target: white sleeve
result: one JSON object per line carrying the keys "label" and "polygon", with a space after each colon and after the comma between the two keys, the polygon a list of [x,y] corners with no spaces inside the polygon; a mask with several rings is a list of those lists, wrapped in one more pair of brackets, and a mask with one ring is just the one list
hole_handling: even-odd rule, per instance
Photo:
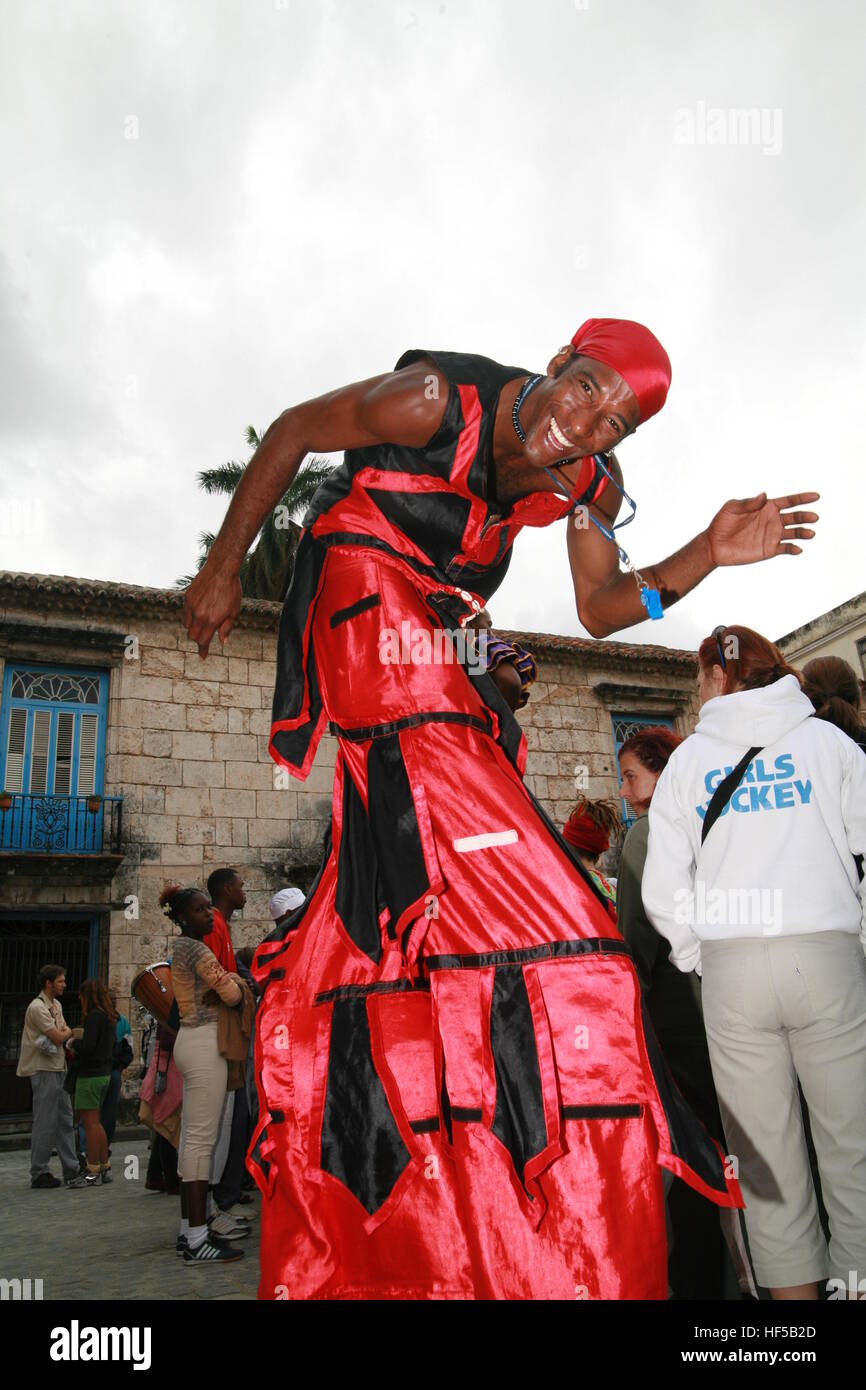
{"label": "white sleeve", "polygon": [[642,883],[642,897],[647,916],[659,932],[671,942],[670,960],[681,972],[700,971],[700,942],[693,929],[695,864],[686,818],[678,799],[673,759],[659,778],[650,806],[648,852]]}

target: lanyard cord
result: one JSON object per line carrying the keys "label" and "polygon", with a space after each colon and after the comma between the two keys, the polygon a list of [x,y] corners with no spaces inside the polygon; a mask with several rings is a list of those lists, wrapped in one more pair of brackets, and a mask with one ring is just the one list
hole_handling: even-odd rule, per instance
{"label": "lanyard cord", "polygon": [[[619,544],[615,535],[616,526],[610,528],[596,518],[587,507],[586,512],[589,519],[605,537],[609,541],[615,546],[619,558],[628,572],[633,573],[641,586],[645,586],[645,582],[639,574],[625,551]],[[592,456],[594,461],[632,508],[632,515],[617,525],[620,527],[629,524],[634,518],[636,511],[636,504],[607,468],[603,454],[597,453]],[[557,477],[550,468],[546,466],[545,470],[557,486],[557,490],[567,497],[571,496],[570,492],[566,493],[562,491],[562,480]],[[572,515],[580,503],[575,502],[567,515]]]}

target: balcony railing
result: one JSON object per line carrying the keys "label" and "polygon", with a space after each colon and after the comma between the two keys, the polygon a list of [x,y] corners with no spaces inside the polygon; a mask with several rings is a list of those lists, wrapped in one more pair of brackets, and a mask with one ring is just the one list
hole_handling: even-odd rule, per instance
{"label": "balcony railing", "polygon": [[121,854],[122,810],[122,797],[91,798],[86,796],[73,796],[13,793],[8,801],[0,800],[0,850],[48,854]]}

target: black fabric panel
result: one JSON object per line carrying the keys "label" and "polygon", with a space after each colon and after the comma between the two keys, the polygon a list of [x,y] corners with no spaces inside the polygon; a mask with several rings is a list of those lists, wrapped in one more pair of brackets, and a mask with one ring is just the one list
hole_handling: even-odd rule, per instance
{"label": "black fabric panel", "polygon": [[402,913],[430,888],[409,780],[404,763],[398,737],[394,735],[372,741],[367,763],[369,822],[383,891],[395,927]]}
{"label": "black fabric panel", "polygon": [[302,525],[306,528],[311,528],[315,520],[327,512],[333,506],[346,498],[350,493],[353,483],[353,471],[348,465],[348,453],[346,453],[342,464],[332,469],[317,490],[303,519]]}
{"label": "black fabric panel", "polygon": [[[276,752],[293,767],[302,767],[322,712],[322,702],[312,643],[310,642],[306,672],[309,694],[309,709],[307,721],[297,728],[290,730],[283,729],[272,731],[271,741]],[[281,707],[286,706],[285,690],[281,685],[282,675],[278,664],[274,701],[274,709],[280,699]],[[297,711],[300,707],[301,695],[292,694],[291,699]],[[284,714],[281,718],[294,718],[297,714]],[[298,654],[302,650],[298,641]],[[297,669],[302,670],[299,659]],[[283,689],[283,695],[277,695]]]}
{"label": "black fabric panel", "polygon": [[331,721],[329,725],[330,732],[336,737],[342,738],[350,742],[365,742],[375,738],[385,737],[403,730],[430,723],[446,723],[475,728],[488,736],[492,734],[492,723],[480,717],[458,712],[442,711],[440,712],[419,712],[384,724],[367,726],[359,729],[345,729]]}
{"label": "black fabric panel", "polygon": [[431,1118],[413,1121],[409,1124],[413,1133],[418,1134],[439,1132],[440,1126],[440,1122],[438,1117],[431,1117]]}
{"label": "black fabric panel", "polygon": [[367,985],[347,985],[339,986],[316,995],[314,1001],[315,1005],[325,1004],[340,999],[366,999],[368,995],[410,992],[421,992],[426,993],[430,991],[429,980],[401,980],[377,982]]}
{"label": "black fabric panel", "polygon": [[496,1106],[491,1130],[510,1152],[519,1180],[523,1183],[526,1163],[545,1148],[547,1140],[540,1073],[532,1014],[522,970],[513,970],[500,967],[495,972],[491,1005],[490,1036],[496,1083]]}
{"label": "black fabric panel", "polygon": [[443,583],[449,582],[435,564],[425,564],[414,557],[396,549],[381,538],[363,533],[345,532],[334,532],[317,538],[316,544],[327,549],[331,547],[353,545],[368,549],[377,550],[397,558],[412,568],[415,572]]}
{"label": "black fabric panel", "polygon": [[327,1083],[321,1140],[321,1167],[345,1184],[371,1215],[382,1206],[410,1161],[410,1154],[401,1137],[382,1084],[374,1066],[365,1000],[345,999],[334,1003],[333,1009]]}
{"label": "black fabric panel", "polygon": [[444,1056],[442,1062],[442,1071],[440,1093],[440,1108],[447,1139],[449,1145],[453,1144],[453,1133],[452,1110],[447,1089]]}
{"label": "black fabric panel", "polygon": [[525,369],[500,363],[483,355],[415,349],[403,354],[396,365],[399,369],[425,358],[432,361],[449,383],[449,397],[441,426],[429,444],[421,451],[402,449],[401,456],[409,460],[417,451],[423,458],[431,455],[441,468],[444,464],[444,476],[449,476],[455,452],[456,433],[464,423],[457,385],[472,385],[476,387],[483,414],[476,455],[472,461],[467,478],[470,491],[484,498],[496,499],[496,483],[491,444],[496,408],[502,388],[509,382],[532,374]]}
{"label": "black fabric panel", "polygon": [[[454,584],[467,588],[488,602],[503,582],[512,559],[513,544],[508,547],[503,556],[490,565],[482,567],[470,562],[460,565],[456,561],[448,567],[448,577]],[[503,544],[505,539],[505,531],[502,535]]]}
{"label": "black fabric panel", "polygon": [[614,1118],[618,1119],[627,1118],[640,1118],[643,1113],[643,1104],[611,1104],[609,1105],[567,1105],[561,1107],[562,1119],[569,1120]]}
{"label": "black fabric panel", "polygon": [[410,492],[392,491],[368,486],[366,492],[394,528],[407,537],[424,553],[440,565],[446,565],[463,535],[470,516],[471,504],[467,498],[448,492]]}
{"label": "black fabric panel", "polygon": [[347,768],[344,772],[342,808],[342,825],[338,863],[335,909],[349,937],[374,963],[378,963],[382,954],[382,944],[378,921],[378,900],[376,858],[368,819],[361,797]]}
{"label": "black fabric panel", "polygon": [[424,966],[427,971],[464,968],[473,969],[495,966],[523,965],[548,959],[574,957],[595,954],[631,956],[630,949],[624,941],[616,938],[590,938],[550,942],[531,947],[472,955],[445,955],[431,956],[424,959]]}
{"label": "black fabric panel", "polygon": [[727,1191],[723,1162],[709,1134],[690,1108],[677,1088],[661,1050],[645,1005],[642,1000],[642,1018],[647,1050],[658,1093],[664,1109],[669,1131],[671,1152],[694,1170],[708,1186],[722,1193]]}
{"label": "black fabric panel", "polygon": [[[295,557],[292,580],[284,604],[279,625],[277,645],[277,669],[271,722],[275,723],[299,716],[304,690],[304,671],[302,663],[303,635],[309,611],[318,588],[326,552],[306,530],[300,538]],[[306,674],[309,679],[314,662],[309,660]],[[311,718],[315,721],[316,713],[311,706]]]}
{"label": "black fabric panel", "polygon": [[334,612],[330,619],[331,630],[370,609],[380,605],[381,601],[379,593],[372,593],[358,600],[354,603]]}

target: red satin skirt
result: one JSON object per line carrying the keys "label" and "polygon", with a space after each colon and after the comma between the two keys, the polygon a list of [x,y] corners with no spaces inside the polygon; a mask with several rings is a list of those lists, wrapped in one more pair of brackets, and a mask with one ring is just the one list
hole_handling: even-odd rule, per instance
{"label": "red satin skirt", "polygon": [[629,954],[603,904],[532,797],[496,737],[501,724],[457,663],[424,661],[425,642],[416,642],[417,662],[381,660],[396,649],[387,634],[441,628],[426,583],[398,560],[349,548],[329,550],[308,630],[325,711],[339,739],[329,854],[295,930],[258,948],[253,971],[265,986],[255,1028],[260,1117],[248,1163],[263,1193],[260,1298],[665,1299],[667,1290],[662,1164],[723,1207],[742,1205],[735,1183],[723,1175],[721,1154],[684,1105],[644,1024],[637,978]]}

